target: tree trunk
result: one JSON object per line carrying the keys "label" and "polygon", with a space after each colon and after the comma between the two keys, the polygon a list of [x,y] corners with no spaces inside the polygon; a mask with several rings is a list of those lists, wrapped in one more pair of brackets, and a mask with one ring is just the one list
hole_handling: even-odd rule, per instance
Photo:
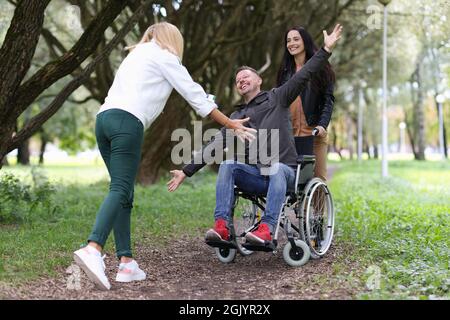
{"label": "tree trunk", "polygon": [[416,160],[425,160],[425,149],[426,145],[425,138],[425,119],[423,95],[422,89],[421,66],[421,59],[419,59],[416,65],[416,68],[413,74],[413,79],[418,85],[417,91],[416,93],[417,97],[413,101],[413,119],[415,135],[417,144],[417,148],[414,154]]}
{"label": "tree trunk", "polygon": [[[447,144],[446,133],[445,122],[444,119],[442,124],[443,126],[443,141],[444,151],[444,155],[446,159],[448,158],[447,149]],[[436,95],[434,101],[436,106],[436,110],[438,117],[438,122],[440,121],[439,116],[439,105],[436,101]],[[444,106],[442,104],[441,109],[442,107],[442,113],[445,113],[443,112],[443,108]],[[438,145],[439,147],[439,143],[440,137],[438,137]],[[444,118],[444,114],[442,115]]]}
{"label": "tree trunk", "polygon": [[30,157],[29,142],[29,138],[21,143],[17,149],[17,163],[20,164],[25,165],[29,165],[30,163]]}
{"label": "tree trunk", "polygon": [[374,159],[379,159],[379,157],[378,146],[376,145],[373,146],[374,154]]}
{"label": "tree trunk", "polygon": [[0,165],[0,167],[3,166],[9,166],[9,163],[7,157],[4,157]]}
{"label": "tree trunk", "polygon": [[[9,124],[5,124],[0,126],[0,170],[2,167],[4,162],[3,161],[8,153],[8,147],[10,138],[12,137],[15,131],[15,123],[11,124],[10,122]],[[1,137],[6,137],[6,139],[2,139]]]}
{"label": "tree trunk", "polygon": [[142,147],[143,152],[137,179],[138,183],[145,185],[153,184],[159,179],[162,173],[167,172],[172,167],[171,154],[171,146],[178,142],[171,143],[171,135],[174,130],[178,128],[189,128],[191,120],[189,115],[190,109],[186,106],[186,102],[178,95],[174,95],[169,100],[163,112],[145,133],[144,140]]}
{"label": "tree trunk", "polygon": [[448,159],[447,141],[446,132],[445,121],[443,124],[443,136],[444,152],[445,158]]}
{"label": "tree trunk", "polygon": [[416,141],[414,135],[414,133],[411,128],[412,126],[407,120],[406,113],[405,116],[405,123],[407,123],[406,130],[411,144],[411,148],[415,159],[419,158],[418,157],[416,145]]}
{"label": "tree trunk", "polygon": [[48,143],[47,137],[45,133],[45,132],[42,131],[41,134],[41,143],[39,155],[39,165],[43,165],[44,163],[44,155],[47,143]]}
{"label": "tree trunk", "polygon": [[337,132],[336,128],[332,123],[331,125],[331,130],[333,133],[332,140],[332,144],[331,144],[333,151],[337,153],[339,156],[342,161],[342,157],[341,150],[338,148],[337,143],[337,136],[336,132]]}
{"label": "tree trunk", "polygon": [[353,139],[353,122],[350,116],[348,114],[346,118],[347,126],[347,145],[349,152],[349,159],[352,160],[353,160],[354,147],[353,144],[354,140]]}
{"label": "tree trunk", "polygon": [[363,153],[366,153],[368,156],[369,161],[371,159],[371,155],[369,149],[369,144],[367,140],[368,139],[364,139],[363,146]]}

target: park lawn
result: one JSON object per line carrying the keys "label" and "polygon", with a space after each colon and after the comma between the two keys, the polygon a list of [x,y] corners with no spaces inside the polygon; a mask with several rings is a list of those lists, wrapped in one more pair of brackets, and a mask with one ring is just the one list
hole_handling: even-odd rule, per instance
{"label": "park lawn", "polygon": [[[351,162],[339,164],[340,168],[336,173],[330,184],[337,212],[336,221],[336,241],[355,248],[353,260],[366,267],[361,274],[361,279],[374,289],[360,294],[357,298],[366,299],[396,299],[417,298],[422,299],[449,298],[450,276],[449,266],[450,252],[450,162],[423,162],[401,161],[390,162],[389,170],[390,178],[380,179],[381,167],[379,162],[369,161],[362,164]],[[380,274],[379,290],[375,284],[374,277],[376,273]]]}
{"label": "park lawn", "polygon": [[[102,166],[66,167],[65,174],[61,167],[50,166],[43,169],[32,169],[20,167],[12,167],[4,169],[0,172],[0,179],[7,174],[13,174],[27,183],[33,181],[31,170],[35,171],[34,176],[47,176],[53,191],[49,191],[50,196],[34,208],[30,203],[17,199],[12,203],[0,206],[0,260],[0,282],[16,284],[47,275],[54,276],[58,266],[69,266],[72,262],[72,252],[82,246],[90,232],[98,209],[108,189],[108,184],[104,177],[105,172]],[[162,179],[158,184],[148,187],[136,186],[132,223],[133,244],[153,246],[160,246],[170,241],[170,237],[202,232],[213,223],[212,213],[215,203],[215,175],[201,172],[196,177],[185,182],[176,193],[168,193],[165,183],[168,179]],[[105,248],[107,255],[114,255],[113,237],[109,238]],[[89,184],[87,177],[99,182]],[[6,212],[11,212],[10,216],[5,217]]]}
{"label": "park lawn", "polygon": [[[350,275],[364,282],[373,280],[372,270],[380,270],[380,288],[359,293],[355,298],[364,299],[382,298],[388,299],[449,297],[448,289],[450,285],[449,260],[450,200],[450,162],[430,162],[396,161],[390,162],[390,179],[380,179],[380,163],[375,161],[365,161],[360,165],[356,162],[332,162],[338,168],[330,184],[337,213],[335,243],[352,248],[351,256],[339,257],[335,263],[337,274],[348,261],[360,266],[359,273]],[[97,210],[107,191],[106,172],[102,166],[72,166],[60,167],[54,165],[33,171],[35,176],[48,176],[53,191],[36,206],[20,200],[5,209],[18,213],[14,222],[4,220],[0,225],[0,282],[14,285],[48,275],[53,276],[57,267],[68,266],[72,263],[72,252],[81,245],[90,232]],[[173,237],[185,234],[200,236],[212,223],[212,214],[215,203],[215,175],[207,171],[203,171],[185,182],[176,193],[166,192],[166,178],[151,187],[136,187],[132,226],[133,244],[161,247]],[[8,172],[21,177],[21,181],[31,181],[29,168],[11,167],[0,171],[0,177]],[[106,253],[113,255],[115,250],[111,238],[106,245]]]}

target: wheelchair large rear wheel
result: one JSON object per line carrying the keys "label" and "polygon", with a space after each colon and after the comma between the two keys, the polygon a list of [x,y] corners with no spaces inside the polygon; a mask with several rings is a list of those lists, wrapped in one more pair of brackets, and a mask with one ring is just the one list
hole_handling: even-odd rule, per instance
{"label": "wheelchair large rear wheel", "polygon": [[242,245],[245,241],[244,237],[246,232],[260,219],[260,210],[257,205],[248,200],[243,200],[241,205],[235,213],[233,222],[236,236],[237,249],[240,254],[244,256],[251,255],[253,251],[246,249]]}
{"label": "wheelchair large rear wheel", "polygon": [[327,252],[331,245],[334,231],[334,209],[331,194],[325,182],[319,178],[314,178],[309,181],[304,190],[304,197],[301,204],[299,226],[301,238],[307,243],[310,248],[312,258],[318,258],[322,256]]}

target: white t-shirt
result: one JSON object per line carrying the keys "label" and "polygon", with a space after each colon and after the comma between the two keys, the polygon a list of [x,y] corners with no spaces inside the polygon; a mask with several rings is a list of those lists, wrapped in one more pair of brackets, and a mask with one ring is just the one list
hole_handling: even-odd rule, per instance
{"label": "white t-shirt", "polygon": [[177,56],[162,48],[153,40],[149,42],[137,45],[122,62],[116,74],[112,85],[105,100],[98,113],[106,110],[115,108],[124,110],[136,116],[143,124],[146,130],[163,110],[173,88],[185,99],[200,116],[205,117],[218,105],[207,99],[207,95],[201,86],[194,81],[186,69],[181,63]]}

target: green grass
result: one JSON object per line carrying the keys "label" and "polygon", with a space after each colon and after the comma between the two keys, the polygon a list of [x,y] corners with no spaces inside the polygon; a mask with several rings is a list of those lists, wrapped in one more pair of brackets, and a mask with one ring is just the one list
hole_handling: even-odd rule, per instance
{"label": "green grass", "polygon": [[[381,275],[380,288],[359,294],[359,298],[365,299],[380,298],[416,298],[425,299],[437,297],[449,298],[450,276],[449,268],[450,210],[450,164],[442,162],[411,162],[399,161],[390,163],[390,178],[380,179],[381,163],[372,161],[361,164],[348,162],[340,164],[341,169],[335,175],[330,185],[334,198],[337,212],[336,223],[336,239],[354,247],[355,251],[353,259],[362,261],[364,265],[380,268]],[[371,274],[361,274],[363,280],[368,280]]]}
{"label": "green grass", "polygon": [[[82,245],[90,232],[98,209],[108,189],[108,182],[104,178],[104,168],[92,166],[64,168],[51,166],[39,171],[47,173],[50,181],[55,190],[49,197],[50,207],[40,204],[31,208],[31,204],[21,201],[20,206],[23,212],[22,220],[0,224],[0,282],[17,283],[34,279],[41,275],[54,275],[56,266],[69,266],[72,261],[72,252]],[[160,183],[149,187],[136,186],[135,200],[132,218],[132,241],[141,245],[163,246],[168,240],[168,235],[176,236],[186,234],[195,234],[213,223],[212,211],[215,204],[215,175],[201,172],[181,186],[176,193],[168,193],[165,184],[167,179],[162,179]],[[18,176],[27,183],[32,181],[30,168],[11,167],[0,172],[0,177],[10,172]],[[105,247],[107,254],[114,255],[113,237],[110,237]],[[17,210],[17,203],[15,203],[5,209]],[[87,183],[90,179],[101,182]]]}
{"label": "green grass", "polygon": [[66,185],[70,184],[87,185],[107,180],[108,178],[108,173],[104,165],[98,165],[88,164],[90,165],[72,164],[69,165],[65,164],[50,164],[52,165],[26,167],[22,165],[5,167],[0,171],[0,175],[3,173],[10,173],[19,178],[24,182],[30,183],[32,179],[31,172],[32,168],[45,175],[51,183],[58,185]]}
{"label": "green grass", "polygon": [[[337,214],[335,243],[352,249],[345,251],[352,253],[336,258],[334,275],[343,281],[365,283],[372,276],[365,271],[379,268],[381,276],[380,289],[362,291],[355,297],[361,299],[394,299],[443,297],[449,299],[450,274],[449,270],[450,208],[450,162],[431,162],[393,161],[389,163],[390,177],[384,180],[380,178],[381,165],[375,161],[365,161],[361,164],[343,161],[331,163],[339,167],[330,183]],[[0,171],[0,178],[9,172],[20,178],[21,183],[31,185],[30,192],[32,199],[41,199],[33,204],[21,200],[3,206],[8,210],[20,210],[22,218],[14,222],[0,224],[0,282],[16,285],[43,275],[54,275],[57,267],[68,267],[72,262],[72,252],[81,245],[89,234],[98,208],[107,192],[108,187],[104,166],[52,165],[38,171],[47,175],[54,190],[48,192],[48,197],[39,198],[29,168],[11,166]],[[206,171],[186,180],[176,193],[168,193],[165,185],[167,178],[150,187],[136,187],[132,226],[133,244],[161,246],[170,241],[169,235],[177,236],[185,234],[200,235],[212,224],[212,214],[215,204],[215,175]],[[346,276],[345,268],[350,262],[359,268],[359,272]],[[109,255],[114,255],[113,240],[109,239],[105,249]]]}

